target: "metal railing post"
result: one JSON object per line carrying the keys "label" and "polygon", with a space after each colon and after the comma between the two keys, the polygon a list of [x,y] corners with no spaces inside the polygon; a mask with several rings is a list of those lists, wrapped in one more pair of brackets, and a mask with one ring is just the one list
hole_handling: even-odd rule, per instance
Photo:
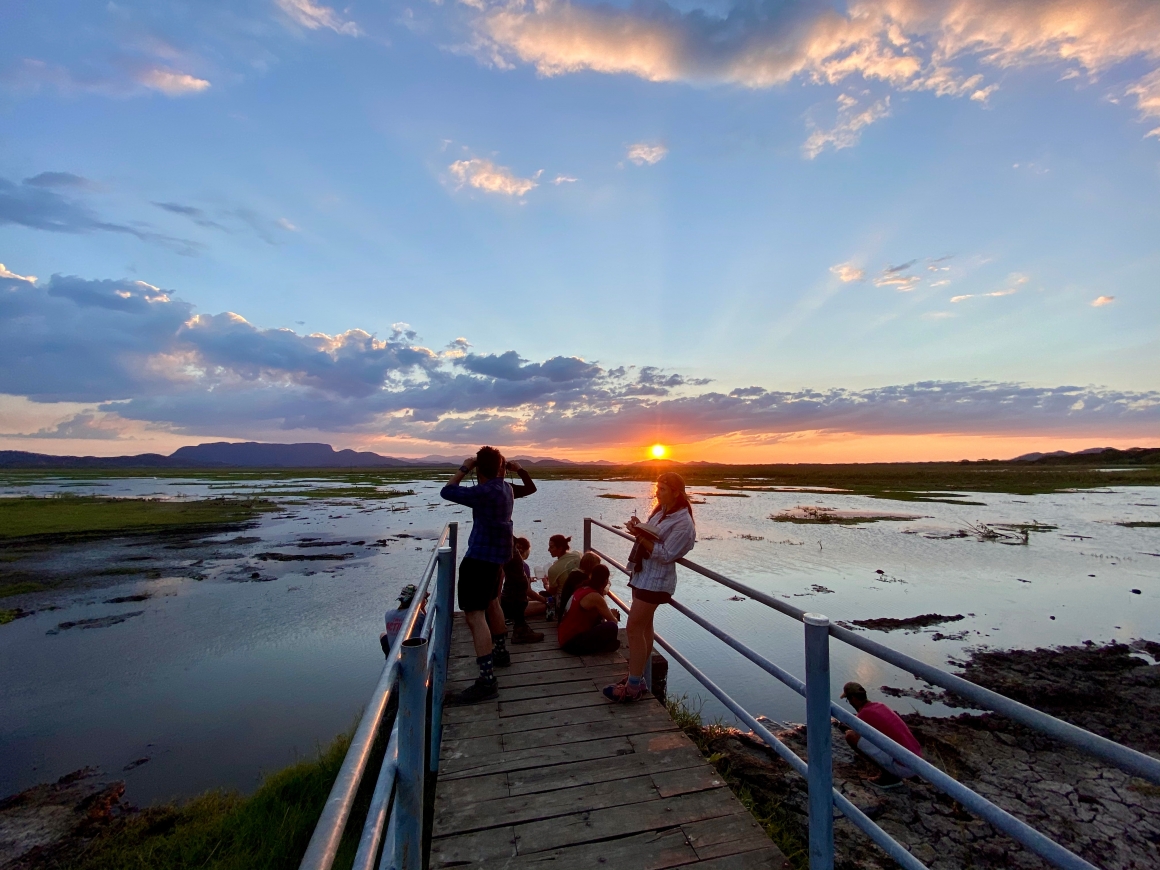
{"label": "metal railing post", "polygon": [[590,517],[585,517],[583,527],[583,548],[582,553],[586,553],[591,550],[592,542],[592,521]]}
{"label": "metal railing post", "polygon": [[396,802],[397,836],[395,844],[394,865],[398,870],[422,870],[423,856],[423,839],[425,764],[427,669],[428,641],[420,637],[403,641],[400,662],[398,764]]}
{"label": "metal railing post", "polygon": [[436,594],[436,621],[433,634],[434,652],[433,662],[430,729],[431,735],[429,771],[433,773],[439,770],[443,712],[443,698],[445,686],[452,629],[452,618],[454,603],[454,584],[455,576],[454,553],[451,546],[445,545],[439,549]]}
{"label": "metal railing post", "polygon": [[808,776],[809,864],[810,870],[832,870],[834,864],[832,758],[830,710],[829,618],[823,615],[806,612],[804,616],[805,632],[807,755]]}

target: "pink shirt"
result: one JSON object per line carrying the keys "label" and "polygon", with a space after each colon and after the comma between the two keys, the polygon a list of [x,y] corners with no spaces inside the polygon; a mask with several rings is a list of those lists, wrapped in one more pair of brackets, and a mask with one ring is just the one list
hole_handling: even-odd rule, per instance
{"label": "pink shirt", "polygon": [[917,755],[922,756],[922,748],[904,721],[890,708],[884,704],[877,702],[868,702],[857,712],[857,717],[899,744]]}

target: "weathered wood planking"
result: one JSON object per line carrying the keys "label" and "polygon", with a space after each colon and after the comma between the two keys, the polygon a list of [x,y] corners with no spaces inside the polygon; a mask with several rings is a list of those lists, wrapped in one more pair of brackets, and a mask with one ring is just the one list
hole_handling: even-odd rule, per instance
{"label": "weathered wood planking", "polygon": [[[500,698],[476,705],[446,708],[431,850],[431,868],[510,868],[514,870],[578,870],[592,867],[631,870],[695,867],[704,870],[781,870],[789,864],[688,738],[674,724],[663,707],[651,699],[624,705],[610,704],[599,691],[627,671],[623,654],[580,657],[566,655],[555,646],[556,624],[540,622],[533,626],[546,635],[544,643],[512,647],[512,666],[496,670],[500,685]],[[469,685],[478,675],[468,629],[457,613],[448,676],[448,689],[455,692]]]}

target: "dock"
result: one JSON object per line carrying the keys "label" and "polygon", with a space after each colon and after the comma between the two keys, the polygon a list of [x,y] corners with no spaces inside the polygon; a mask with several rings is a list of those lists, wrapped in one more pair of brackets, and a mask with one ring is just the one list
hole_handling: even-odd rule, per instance
{"label": "dock", "polygon": [[[497,668],[500,697],[477,705],[446,707],[430,854],[430,868],[617,868],[636,870],[693,867],[709,870],[782,870],[790,865],[716,771],[669,716],[664,706],[651,697],[629,704],[610,704],[600,690],[626,673],[626,648],[614,654],[577,657],[556,648],[556,624],[534,620],[531,627],[545,634],[543,643],[511,646],[511,667]],[[461,613],[455,613],[448,671],[448,690],[459,691],[473,682],[478,673],[469,633]]]}

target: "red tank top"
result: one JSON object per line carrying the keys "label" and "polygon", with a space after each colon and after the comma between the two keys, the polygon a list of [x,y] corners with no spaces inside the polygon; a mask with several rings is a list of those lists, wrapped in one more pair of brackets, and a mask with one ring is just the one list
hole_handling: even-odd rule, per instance
{"label": "red tank top", "polygon": [[586,609],[581,606],[581,601],[589,594],[594,593],[599,594],[595,589],[583,586],[575,590],[571,599],[570,606],[558,625],[558,643],[561,647],[576,636],[590,629],[602,621],[602,615],[595,609]]}

